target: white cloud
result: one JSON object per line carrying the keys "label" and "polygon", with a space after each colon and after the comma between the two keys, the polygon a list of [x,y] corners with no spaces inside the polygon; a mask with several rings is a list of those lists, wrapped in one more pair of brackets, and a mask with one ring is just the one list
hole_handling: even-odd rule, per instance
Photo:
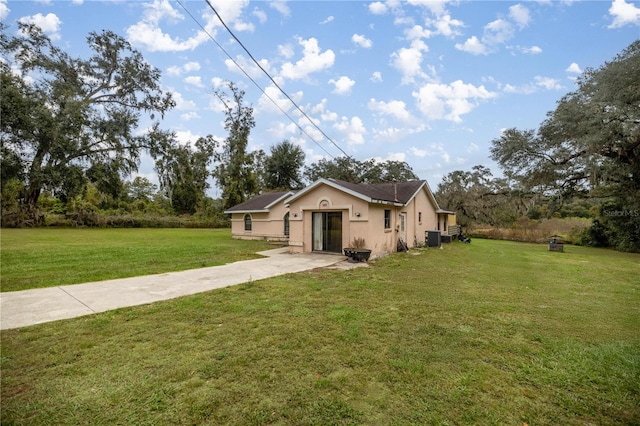
{"label": "white cloud", "polygon": [[386,14],[388,9],[386,5],[383,2],[378,1],[370,3],[368,7],[370,12],[375,15],[382,15]]}
{"label": "white cloud", "polygon": [[450,154],[447,152],[445,151],[441,153],[441,158],[444,160],[445,164],[449,164],[451,160],[450,159]]}
{"label": "white cloud", "polygon": [[234,30],[239,31],[247,31],[252,32],[255,30],[255,26],[251,23],[238,20],[233,23]]}
{"label": "white cloud", "polygon": [[194,110],[197,108],[195,102],[194,102],[190,100],[185,100],[181,93],[176,91],[171,91],[171,94],[173,99],[176,103],[176,109],[179,110]]}
{"label": "white cloud", "polygon": [[367,107],[372,111],[376,112],[393,117],[404,122],[409,122],[412,118],[411,114],[407,110],[405,102],[396,100],[388,102],[381,101],[377,101],[375,98],[371,98],[368,102]]}
{"label": "white cloud", "polygon": [[196,112],[192,112],[194,111],[186,113],[180,115],[181,120],[184,121],[188,121],[201,118],[199,114]]}
{"label": "white cloud", "polygon": [[413,40],[410,48],[402,48],[395,52],[391,56],[392,60],[392,64],[402,75],[402,84],[408,84],[414,82],[416,77],[426,77],[426,74],[422,70],[423,52],[428,52],[428,47],[422,40]]}
{"label": "white cloud", "polygon": [[554,79],[549,77],[535,76],[534,79],[536,85],[543,88],[547,90],[561,90],[564,88],[557,79]]}
{"label": "white cloud", "polygon": [[329,83],[334,85],[335,89],[331,92],[339,95],[346,95],[351,92],[351,88],[355,85],[355,81],[346,76],[341,76],[338,80],[330,79]]}
{"label": "white cloud", "polygon": [[479,146],[476,144],[472,142],[471,142],[467,148],[466,151],[467,153],[471,153],[479,151]]}
{"label": "white cloud", "polygon": [[460,80],[447,84],[428,83],[412,94],[416,100],[418,109],[429,119],[434,120],[444,119],[459,123],[462,121],[461,116],[468,113],[479,104],[480,101],[494,98],[497,94],[488,90],[483,86],[475,86],[471,84],[466,84]]}
{"label": "white cloud", "polygon": [[380,141],[384,144],[399,142],[405,135],[409,133],[406,127],[401,128],[395,127],[388,127],[383,129],[373,129],[374,136],[373,137],[376,141]]}
{"label": "white cloud", "polygon": [[203,88],[204,86],[202,82],[202,80],[200,76],[189,76],[184,79],[184,80],[186,84],[192,85],[199,88]]}
{"label": "white cloud", "polygon": [[190,62],[187,62],[187,63],[183,65],[183,69],[187,72],[197,71],[201,69],[201,67],[199,63],[194,61]]}
{"label": "white cloud", "polygon": [[327,109],[327,105],[328,101],[325,97],[321,101],[321,102],[312,107],[311,112],[315,115],[319,115],[322,121],[329,121],[334,122],[338,120],[338,114]]}
{"label": "white cloud", "polygon": [[303,48],[303,57],[294,64],[287,62],[282,65],[280,76],[287,79],[296,80],[304,79],[310,74],[331,67],[334,63],[335,59],[335,55],[333,51],[329,49],[321,52],[316,38],[303,39],[299,37],[298,42]]}
{"label": "white cloud", "polygon": [[462,44],[458,43],[455,44],[455,48],[462,51],[476,55],[487,55],[488,51],[487,46],[480,41],[476,36],[473,36],[468,39]]}
{"label": "white cloud", "polygon": [[[467,161],[462,157],[457,157],[452,161],[450,150],[445,147],[443,143],[433,143],[428,146],[429,150],[425,156],[432,157],[437,156],[443,160],[446,165],[452,164],[457,165],[464,165]],[[436,163],[434,168],[442,168],[442,163]]]}
{"label": "white cloud", "polygon": [[7,6],[7,0],[0,0],[0,21],[4,21],[10,12],[10,10]]}
{"label": "white cloud", "polygon": [[166,71],[168,75],[176,76],[180,76],[184,72],[200,71],[201,67],[198,62],[193,61],[185,63],[181,66],[172,66],[168,67]]}
{"label": "white cloud", "polygon": [[263,10],[256,8],[255,8],[252,13],[253,16],[257,17],[260,23],[263,24],[267,21],[267,14]]}
{"label": "white cloud", "polygon": [[570,73],[581,74],[583,73],[583,71],[576,62],[572,62],[568,68],[565,71]]}
{"label": "white cloud", "polygon": [[613,22],[607,28],[617,28],[622,27],[628,24],[635,25],[640,25],[640,8],[636,7],[633,3],[628,3],[624,0],[614,0],[608,12],[613,16]]}
{"label": "white cloud", "polygon": [[417,147],[411,147],[409,150],[410,154],[415,157],[422,158],[427,156],[427,150],[423,149],[415,148]]}
{"label": "white cloud", "polygon": [[367,39],[364,35],[356,34],[354,34],[351,39],[353,43],[354,43],[359,46],[367,49],[371,48],[373,44],[371,40]]}
{"label": "white cloud", "polygon": [[506,84],[502,90],[506,93],[510,93],[528,95],[537,92],[538,88],[533,84],[527,84],[520,86],[515,86],[510,84]]}
{"label": "white cloud", "polygon": [[405,35],[409,40],[413,40],[421,38],[430,38],[436,35],[441,35],[450,38],[461,35],[461,33],[458,28],[464,27],[464,23],[461,21],[456,19],[452,19],[448,13],[435,19],[426,19],[424,24],[428,27],[434,28],[434,30],[418,25],[412,25],[409,29],[405,30]]}
{"label": "white cloud", "polygon": [[177,131],[176,134],[176,138],[181,145],[186,146],[188,145],[193,147],[197,139],[198,139],[202,136],[195,134],[190,131]]}
{"label": "white cloud", "polygon": [[[403,121],[400,126],[387,126],[384,128],[372,128],[373,140],[374,140],[385,145],[387,144],[401,142],[406,138],[423,132],[429,128],[422,120],[412,118],[410,122]],[[381,121],[382,126],[387,124],[383,121]]]}
{"label": "white cloud", "polygon": [[211,83],[214,89],[215,88],[219,88],[225,85],[226,85],[226,83],[224,79],[218,77],[214,77],[211,79]]}
{"label": "white cloud", "polygon": [[[270,134],[277,140],[289,139],[291,141],[299,132],[297,126],[292,122],[284,122],[280,120],[273,123],[271,127],[266,131]],[[304,145],[304,141],[307,139],[302,139],[301,145]]]}
{"label": "white cloud", "polygon": [[505,93],[510,93],[526,95],[532,94],[537,92],[542,89],[547,90],[561,90],[565,88],[560,84],[559,80],[548,77],[535,76],[533,82],[525,84],[521,86],[516,86],[509,84],[504,85],[502,89]]}
{"label": "white cloud", "polygon": [[408,40],[413,40],[423,38],[427,38],[431,37],[432,33],[431,31],[419,25],[415,25],[405,31],[405,35]]}
{"label": "white cloud", "polygon": [[533,45],[535,46],[528,47],[517,45],[513,45],[511,46],[507,46],[507,50],[511,50],[525,54],[532,55],[536,55],[542,53],[543,50],[538,46]]}
{"label": "white cloud", "polygon": [[168,0],[154,0],[153,2],[143,4],[145,10],[141,21],[129,27],[126,31],[128,40],[135,46],[140,46],[144,47],[150,51],[182,51],[192,49],[196,47],[208,39],[207,35],[202,31],[198,32],[195,36],[183,41],[175,40],[169,35],[164,33],[160,27],[160,22],[165,20],[171,23],[175,23],[183,20],[183,16],[174,8]]}
{"label": "white cloud", "polygon": [[533,55],[542,53],[542,49],[540,47],[536,46],[533,46],[529,48],[521,48],[521,51],[526,54],[531,54]]}
{"label": "white cloud", "polygon": [[487,44],[494,45],[501,44],[511,39],[514,35],[514,31],[513,26],[510,22],[503,19],[498,19],[491,22],[485,26],[482,41]]}
{"label": "white cloud", "polygon": [[[153,52],[157,51],[166,52],[192,50],[210,39],[208,34],[215,35],[214,27],[221,25],[214,14],[205,15],[205,30],[196,31],[193,36],[186,39],[174,38],[164,32],[160,25],[161,23],[178,24],[184,20],[184,16],[175,8],[169,0],[154,0],[148,3],[143,3],[144,11],[141,21],[127,28],[126,32],[127,38],[134,46],[141,47]],[[212,0],[217,11],[227,24],[239,30],[253,30],[253,25],[245,23],[240,20],[243,10],[249,3],[245,1]]]}
{"label": "white cloud", "polygon": [[168,75],[177,76],[181,75],[182,71],[182,68],[177,66],[170,66],[166,71]]}
{"label": "white cloud", "polygon": [[408,3],[416,6],[420,6],[428,8],[434,15],[439,16],[443,15],[446,11],[445,7],[448,0],[409,0]]}
{"label": "white cloud", "polygon": [[278,0],[274,1],[271,1],[268,3],[270,7],[276,10],[282,15],[285,17],[289,17],[291,13],[286,1]]}
{"label": "white cloud", "polygon": [[521,4],[517,4],[509,7],[509,15],[511,19],[517,23],[520,29],[522,29],[528,25],[531,19],[529,9]]}
{"label": "white cloud", "polygon": [[334,21],[334,16],[328,16],[325,20],[320,22],[321,25],[324,25],[330,23]]}
{"label": "white cloud", "polygon": [[402,152],[399,152],[395,153],[388,153],[386,157],[382,160],[385,161],[393,161],[402,162],[406,161],[406,154]]}
{"label": "white cloud", "polygon": [[436,28],[435,34],[439,34],[449,38],[456,36],[461,35],[461,32],[457,28],[464,27],[464,23],[461,21],[456,19],[452,19],[450,15],[448,14],[439,17],[437,21],[432,21],[432,25]]}
{"label": "white cloud", "polygon": [[341,121],[334,124],[334,128],[340,132],[344,135],[346,140],[349,145],[360,145],[365,143],[364,136],[367,132],[364,126],[362,120],[356,116],[349,119],[346,117],[341,117]]}
{"label": "white cloud", "polygon": [[[473,36],[467,39],[464,44],[457,43],[455,46],[458,50],[464,51],[476,55],[486,55],[496,50],[496,48],[510,40],[514,37],[516,30],[514,23],[521,30],[528,26],[531,20],[529,9],[521,4],[517,4],[509,7],[509,19],[499,18],[485,25],[482,37]],[[518,46],[514,48],[526,54],[537,54],[543,52],[537,45],[530,48],[525,48]]]}
{"label": "white cloud", "polygon": [[62,22],[58,17],[58,16],[52,13],[46,15],[38,14],[30,16],[23,17],[19,19],[19,22],[29,24],[34,24],[41,28],[45,34],[49,36],[51,40],[59,40],[61,37],[59,33],[60,25]]}
{"label": "white cloud", "polygon": [[[239,55],[233,60],[229,59],[225,59],[224,62],[228,70],[235,73],[242,75],[246,72],[250,76],[253,78],[257,78],[262,76],[263,72],[255,63],[244,56]],[[270,65],[267,59],[261,59],[257,61],[259,62],[263,69],[270,71]],[[238,68],[238,64],[242,69],[242,70]]]}
{"label": "white cloud", "polygon": [[278,53],[282,56],[287,59],[289,59],[294,56],[295,52],[294,47],[290,44],[287,44],[283,45],[278,45]]}
{"label": "white cloud", "polygon": [[[291,102],[283,95],[281,91],[271,84],[265,88],[265,93],[259,99],[258,104],[259,106],[258,111],[268,113],[282,114],[280,110],[287,112],[292,108]],[[297,103],[302,99],[302,95],[301,91],[296,93],[289,93],[289,96]]]}
{"label": "white cloud", "polygon": [[370,81],[374,82],[375,83],[382,82],[383,80],[381,72],[377,71],[375,71],[374,73],[373,71],[371,78],[370,76]]}

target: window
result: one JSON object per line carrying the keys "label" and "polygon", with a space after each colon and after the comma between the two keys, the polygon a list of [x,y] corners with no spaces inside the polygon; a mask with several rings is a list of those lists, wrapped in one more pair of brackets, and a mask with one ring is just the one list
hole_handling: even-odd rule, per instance
{"label": "window", "polygon": [[390,229],[391,227],[391,210],[384,210],[384,228],[386,229]]}
{"label": "window", "polygon": [[419,212],[418,217],[418,222],[421,223],[422,221],[422,212]]}
{"label": "window", "polygon": [[247,213],[244,217],[244,227],[245,231],[251,231],[252,229],[252,223],[251,216],[248,214]]}
{"label": "window", "polygon": [[285,236],[289,236],[290,230],[289,232],[290,227],[289,222],[289,212],[287,212],[284,217],[284,234]]}

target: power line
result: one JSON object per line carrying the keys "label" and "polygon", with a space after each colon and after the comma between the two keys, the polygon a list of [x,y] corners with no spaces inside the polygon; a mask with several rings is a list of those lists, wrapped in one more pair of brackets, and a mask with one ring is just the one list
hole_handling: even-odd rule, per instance
{"label": "power line", "polygon": [[278,84],[271,76],[253,56],[240,40],[236,36],[226,24],[215,8],[212,5],[209,0],[205,0],[210,9],[214,12],[221,23],[229,33],[243,49],[260,70],[267,76],[274,86],[278,88],[280,91],[295,107],[321,134],[348,158],[351,157],[319,127],[301,108]]}
{"label": "power line", "polygon": [[266,92],[241,66],[215,39],[208,31],[191,13],[184,5],[181,0],[177,0],[178,3],[183,9],[192,19],[208,36],[225,54],[256,87],[299,129],[303,133],[330,157],[334,159],[334,156],[328,152],[325,148],[310,135],[285,111],[269,96]]}

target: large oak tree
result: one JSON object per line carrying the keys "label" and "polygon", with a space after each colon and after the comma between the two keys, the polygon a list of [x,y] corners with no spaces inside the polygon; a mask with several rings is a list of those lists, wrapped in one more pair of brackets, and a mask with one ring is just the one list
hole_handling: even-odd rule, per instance
{"label": "large oak tree", "polygon": [[161,133],[157,120],[146,132],[138,128],[143,112],[153,121],[175,105],[171,95],[162,91],[160,85],[160,71],[147,63],[139,52],[120,36],[110,31],[93,32],[86,38],[92,54],[88,59],[74,58],[58,47],[34,24],[19,24],[18,35],[9,35],[5,26],[1,27],[0,48],[4,60],[0,62],[1,88],[0,92],[2,161],[14,167],[19,164],[12,178],[23,179],[25,187],[23,206],[28,215],[37,222],[40,217],[37,208],[39,196],[45,188],[54,192],[68,184],[67,179],[97,163],[125,173],[135,170],[142,151],[154,145],[157,135]]}
{"label": "large oak tree", "polygon": [[613,59],[597,69],[587,69],[577,81],[577,89],[563,97],[537,131],[510,129],[493,141],[492,158],[500,164],[509,178],[516,179],[528,189],[562,197],[578,195],[586,195],[602,198],[601,218],[608,226],[610,233],[610,243],[623,249],[640,250],[640,40],[633,43]]}

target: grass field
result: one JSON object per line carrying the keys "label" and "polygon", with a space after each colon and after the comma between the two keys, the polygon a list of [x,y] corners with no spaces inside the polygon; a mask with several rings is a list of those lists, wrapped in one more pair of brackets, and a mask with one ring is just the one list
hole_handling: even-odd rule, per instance
{"label": "grass field", "polygon": [[1,291],[13,291],[144,275],[219,265],[235,261],[259,257],[254,253],[273,247],[263,241],[231,241],[229,229],[1,229],[0,234]]}
{"label": "grass field", "polygon": [[27,424],[109,425],[113,424],[310,425],[427,425],[431,424],[550,425],[623,425],[640,423],[640,256],[605,250],[568,246],[565,253],[547,253],[546,246],[500,241],[476,240],[470,245],[454,243],[443,248],[400,253],[372,262],[371,267],[345,271],[321,270],[278,277],[165,302],[2,332],[2,425]]}

